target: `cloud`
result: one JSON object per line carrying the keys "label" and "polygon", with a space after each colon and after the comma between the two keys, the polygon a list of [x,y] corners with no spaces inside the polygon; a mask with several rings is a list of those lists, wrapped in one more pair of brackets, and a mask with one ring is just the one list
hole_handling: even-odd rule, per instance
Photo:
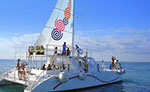
{"label": "cloud", "polygon": [[0,38],[0,45],[1,51],[0,49],[1,54],[0,52],[0,58],[3,59],[14,59],[15,55],[15,49],[19,47],[23,47],[31,45],[35,45],[34,44],[36,40],[39,35],[39,33],[35,33],[31,34],[18,35],[14,36],[16,35],[12,35],[12,37],[8,38]]}
{"label": "cloud", "polygon": [[[118,36],[114,35],[100,36],[94,36],[94,35],[89,37],[89,35],[85,36],[83,32],[78,31],[78,34],[75,34],[75,44],[77,44],[84,50],[86,50],[87,47],[89,52],[90,52],[90,56],[92,56],[97,59],[95,60],[100,60],[103,58],[106,60],[110,60],[111,56],[116,56],[119,60],[124,61],[146,61],[150,60],[150,56],[149,58],[150,52],[150,38],[149,36],[141,35],[132,35]],[[36,40],[39,35],[39,33],[33,33],[33,34],[15,35],[13,35],[9,38],[0,38],[0,49],[1,47],[0,54],[0,58],[5,58],[10,59],[8,58],[14,59],[14,52],[16,47],[23,47],[31,45],[35,45],[34,44]],[[95,31],[97,35],[100,32],[96,31]]]}
{"label": "cloud", "polygon": [[76,38],[77,44],[80,44],[81,48],[90,48],[93,53],[97,53],[96,54],[92,54],[99,60],[101,60],[102,57],[106,59],[106,60],[110,60],[110,58],[112,55],[116,56],[122,60],[123,61],[143,61],[150,60],[150,56],[149,58],[150,52],[150,37],[148,36],[141,35],[137,35],[127,36],[129,35],[123,36],[117,36],[113,35],[109,36],[110,35],[106,36],[90,37],[83,37],[76,35]]}
{"label": "cloud", "polygon": [[4,38],[0,38],[0,41],[6,40]]}
{"label": "cloud", "polygon": [[39,33],[35,33],[31,34],[25,34],[21,36],[13,36],[12,39],[13,44],[14,42],[14,47],[21,46],[25,46],[34,45],[35,41],[36,41],[38,36],[39,36]]}
{"label": "cloud", "polygon": [[120,29],[109,28],[109,30],[110,30],[115,33],[124,33],[137,34],[146,34],[150,33],[150,28],[145,29],[141,30],[133,29],[132,28]]}

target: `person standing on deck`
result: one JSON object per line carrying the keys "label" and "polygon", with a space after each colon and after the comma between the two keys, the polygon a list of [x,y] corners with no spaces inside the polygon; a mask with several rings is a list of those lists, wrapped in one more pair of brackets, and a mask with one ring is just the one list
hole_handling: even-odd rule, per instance
{"label": "person standing on deck", "polygon": [[66,52],[67,56],[71,56],[69,55],[71,54],[69,48],[67,46],[67,51]]}
{"label": "person standing on deck", "polygon": [[18,59],[16,69],[17,67],[18,73],[18,77],[19,77],[21,72],[20,71],[21,68],[20,63],[20,59]]}
{"label": "person standing on deck", "polygon": [[[26,81],[26,66],[27,64],[25,60],[21,65],[22,73],[24,81]],[[21,77],[22,77],[22,76],[21,75]]]}
{"label": "person standing on deck", "polygon": [[84,70],[86,74],[88,71],[88,59],[85,55],[83,59],[84,63]]}
{"label": "person standing on deck", "polygon": [[113,55],[111,59],[112,60],[111,64],[111,68],[112,70],[115,69],[115,62],[114,62],[116,59]]}
{"label": "person standing on deck", "polygon": [[66,55],[66,42],[64,42],[63,47],[62,55]]}
{"label": "person standing on deck", "polygon": [[78,45],[76,45],[77,55],[78,60],[80,56],[80,54],[82,54],[82,49],[80,49]]}
{"label": "person standing on deck", "polygon": [[121,66],[121,65],[118,61],[120,60],[116,60],[115,65],[115,69],[119,69],[117,70],[122,69]]}

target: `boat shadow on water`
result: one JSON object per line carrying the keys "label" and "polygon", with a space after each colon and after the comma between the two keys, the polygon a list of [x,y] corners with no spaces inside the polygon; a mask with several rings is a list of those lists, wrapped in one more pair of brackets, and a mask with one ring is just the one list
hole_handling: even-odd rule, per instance
{"label": "boat shadow on water", "polygon": [[123,81],[119,81],[121,82],[118,82],[110,84],[103,85],[91,87],[82,89],[78,89],[69,91],[61,91],[64,92],[126,92],[126,91],[123,86]]}
{"label": "boat shadow on water", "polygon": [[24,92],[24,90],[26,87],[26,86],[16,83],[11,82],[4,80],[3,79],[0,83],[0,92]]}
{"label": "boat shadow on water", "polygon": [[[67,91],[61,91],[64,92],[126,92],[123,86],[123,85],[122,81],[119,82],[107,85],[97,86],[88,88],[80,89],[73,90]],[[24,92],[24,90],[26,87],[26,86],[15,83],[14,83],[7,81],[3,80],[2,82],[1,80],[0,87],[0,92]]]}

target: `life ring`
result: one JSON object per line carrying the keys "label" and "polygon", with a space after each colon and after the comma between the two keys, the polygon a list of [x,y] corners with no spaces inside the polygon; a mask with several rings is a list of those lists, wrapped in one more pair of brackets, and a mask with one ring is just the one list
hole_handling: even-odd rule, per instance
{"label": "life ring", "polygon": [[125,72],[125,70],[124,69],[121,69],[117,70],[117,73],[122,74],[126,73]]}
{"label": "life ring", "polygon": [[85,80],[86,78],[86,77],[85,73],[81,72],[80,71],[79,78],[81,80]]}
{"label": "life ring", "polygon": [[69,78],[68,74],[64,72],[60,72],[59,76],[58,77],[61,83],[62,81],[63,83],[68,81],[69,79]]}

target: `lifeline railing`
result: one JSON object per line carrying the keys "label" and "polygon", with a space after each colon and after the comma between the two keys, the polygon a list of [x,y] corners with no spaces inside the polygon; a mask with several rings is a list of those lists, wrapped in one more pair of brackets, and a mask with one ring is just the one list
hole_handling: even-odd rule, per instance
{"label": "lifeline railing", "polygon": [[[62,52],[62,48],[64,48],[60,45],[46,45],[46,47],[44,49],[44,54],[43,55],[35,54],[35,52],[40,51],[42,50],[35,50],[33,54],[31,55],[29,55],[28,47],[20,47],[16,48],[15,53],[15,59],[16,61],[19,57],[21,59],[22,58],[26,60],[31,59],[32,61],[33,57],[35,60],[35,57],[47,57],[49,55],[53,55],[55,50],[55,46],[56,47],[58,48],[57,52],[61,54]],[[88,56],[91,57],[92,55],[91,51],[93,50],[91,49],[83,49],[81,48],[83,53],[80,55],[82,56],[86,55],[86,52],[88,52]],[[75,54],[71,54],[77,56],[77,52],[74,47],[73,49],[71,46],[67,46],[70,48],[70,52],[72,52]]]}
{"label": "lifeline railing", "polygon": [[[48,72],[47,70],[44,70],[39,75],[38,74],[34,81],[32,82],[32,84],[29,86],[25,90],[28,90],[29,91],[32,90],[35,86],[37,86],[38,84],[44,81],[44,79],[48,78],[48,77],[51,77],[49,75],[47,75],[47,72]],[[51,74],[51,76],[53,75],[57,75],[57,72],[54,71],[50,71]],[[67,69],[68,71],[70,71],[70,64],[68,64]],[[61,69],[60,70],[58,70],[60,73]],[[28,83],[30,83],[30,81]],[[46,75],[47,75],[47,76]],[[28,85],[29,85],[29,84]]]}
{"label": "lifeline railing", "polygon": [[[29,91],[33,89],[37,84],[40,84],[38,83],[44,81],[44,73],[47,71],[43,70],[35,79],[30,86],[29,86],[24,90],[29,90]],[[30,83],[30,82],[29,81],[29,83]],[[28,83],[28,85],[29,85],[29,84]]]}
{"label": "lifeline railing", "polygon": [[12,71],[14,70],[12,69],[10,70],[5,72],[1,75],[1,79],[10,77],[8,74]]}

